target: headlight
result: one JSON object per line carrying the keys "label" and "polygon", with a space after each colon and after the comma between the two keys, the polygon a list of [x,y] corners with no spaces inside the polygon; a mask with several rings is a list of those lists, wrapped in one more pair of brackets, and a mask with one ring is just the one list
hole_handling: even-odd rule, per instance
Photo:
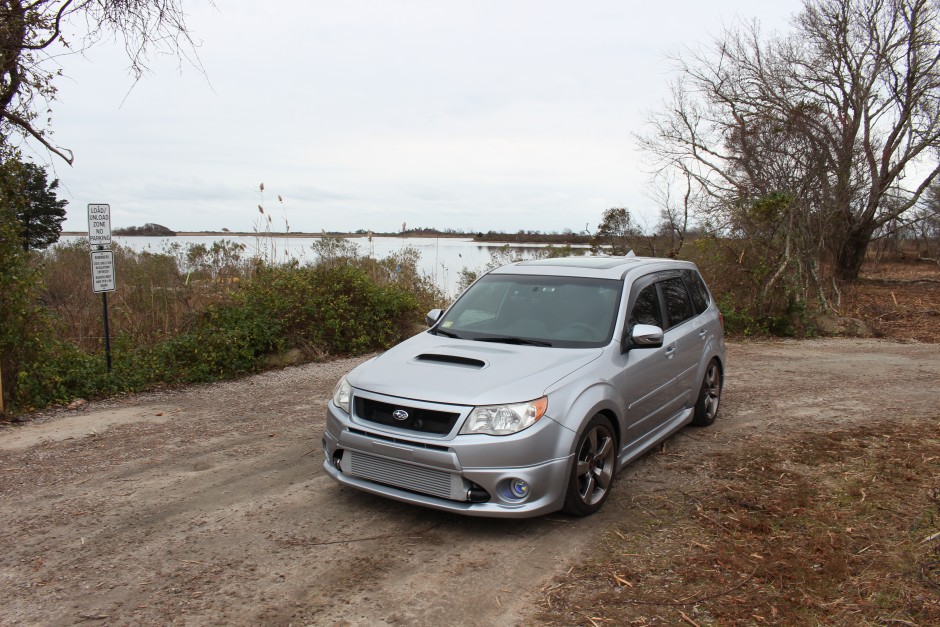
{"label": "headlight", "polygon": [[332,399],[335,405],[349,414],[351,413],[350,408],[352,389],[344,375],[335,386]]}
{"label": "headlight", "polygon": [[547,398],[543,397],[529,402],[516,404],[475,407],[471,412],[460,431],[461,434],[475,434],[506,435],[516,433],[531,426],[545,414],[547,407]]}

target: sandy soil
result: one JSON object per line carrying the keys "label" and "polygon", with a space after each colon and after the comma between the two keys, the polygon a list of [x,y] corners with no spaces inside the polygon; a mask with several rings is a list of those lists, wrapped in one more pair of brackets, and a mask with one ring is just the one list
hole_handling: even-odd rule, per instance
{"label": "sandy soil", "polygon": [[[339,487],[324,475],[320,447],[324,408],[336,379],[359,360],[344,360],[286,369],[232,382],[92,404],[78,411],[62,411],[36,416],[28,425],[0,429],[0,623],[6,624],[428,624],[504,625],[532,623],[537,600],[552,577],[584,558],[604,530],[628,517],[633,490],[688,481],[695,470],[664,463],[662,455],[649,455],[625,470],[603,512],[582,520],[558,514],[525,521],[469,519],[400,504]],[[664,445],[667,450],[732,447],[737,437],[767,438],[790,428],[814,429],[884,417],[934,416],[940,404],[940,352],[936,345],[843,339],[837,340],[732,343],[721,417],[710,429],[686,429]]]}

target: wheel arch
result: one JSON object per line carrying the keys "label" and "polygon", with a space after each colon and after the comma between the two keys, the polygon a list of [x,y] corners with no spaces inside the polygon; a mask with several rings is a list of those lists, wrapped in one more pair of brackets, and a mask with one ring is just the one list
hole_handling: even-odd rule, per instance
{"label": "wheel arch", "polygon": [[[621,446],[623,428],[620,417],[626,415],[622,400],[610,384],[599,382],[583,390],[569,401],[562,400],[562,405],[566,406],[563,415],[555,418],[563,426],[578,436],[595,415],[602,415],[610,421],[618,447]],[[570,444],[570,450],[566,452],[569,456],[574,454],[578,437],[572,437]],[[565,391],[559,390],[562,395]]]}
{"label": "wheel arch", "polygon": [[725,364],[726,359],[723,351],[711,350],[705,353],[709,357],[706,359],[702,359],[697,369],[696,380],[697,381],[695,391],[698,391],[698,385],[702,380],[708,368],[708,366],[714,359],[717,363],[722,385],[724,384]]}
{"label": "wheel arch", "polygon": [[601,415],[606,417],[609,421],[613,429],[618,450],[618,452],[622,442],[622,437],[620,421],[612,409],[604,408],[594,414],[595,415]]}

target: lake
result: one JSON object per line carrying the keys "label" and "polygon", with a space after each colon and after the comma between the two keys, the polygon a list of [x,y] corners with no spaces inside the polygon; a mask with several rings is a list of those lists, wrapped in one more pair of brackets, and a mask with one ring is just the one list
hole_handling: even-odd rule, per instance
{"label": "lake", "polygon": [[[345,239],[356,246],[360,255],[381,259],[408,247],[417,249],[421,256],[419,270],[429,277],[451,297],[456,295],[460,271],[465,268],[476,270],[484,269],[491,259],[491,254],[502,249],[505,244],[457,238],[432,238],[374,237],[371,241],[366,237],[354,237]],[[135,236],[131,237],[113,236],[113,242],[140,251],[163,252],[171,243],[185,247],[190,244],[203,244],[209,246],[215,241],[228,240],[244,244],[249,255],[262,254],[273,246],[276,258],[281,261],[296,259],[302,262],[315,261],[317,256],[311,245],[320,237],[276,237],[260,239],[254,236],[228,235],[224,236],[209,235],[205,236],[149,237]],[[523,258],[531,257],[535,251],[548,246],[540,243],[512,243],[509,248]],[[63,242],[86,238],[82,236],[62,236]]]}

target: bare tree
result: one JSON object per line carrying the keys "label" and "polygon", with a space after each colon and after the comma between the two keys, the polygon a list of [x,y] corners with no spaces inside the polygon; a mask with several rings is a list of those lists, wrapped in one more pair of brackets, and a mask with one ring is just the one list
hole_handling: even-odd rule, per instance
{"label": "bare tree", "polygon": [[114,37],[122,41],[129,61],[129,70],[136,81],[147,71],[147,61],[153,52],[166,52],[198,64],[193,43],[187,28],[181,0],[0,0],[0,143],[6,144],[12,134],[17,134],[35,141],[70,164],[75,160],[72,151],[57,145],[53,138],[47,114],[56,94],[54,80],[62,73],[52,58],[63,50],[83,50],[105,37]]}
{"label": "bare tree", "polygon": [[688,172],[680,172],[682,184],[675,180],[676,172],[670,170],[656,173],[653,178],[651,186],[653,199],[660,208],[659,222],[655,229],[651,241],[652,255],[656,256],[655,244],[657,240],[662,241],[668,249],[662,253],[671,258],[677,258],[686,240],[695,203],[693,196],[695,188]]}
{"label": "bare tree", "polygon": [[795,17],[790,33],[765,39],[755,23],[726,31],[707,52],[677,59],[679,72],[668,108],[651,119],[651,133],[639,140],[658,159],[657,168],[677,170],[696,187],[697,210],[717,227],[733,231],[752,208],[769,205],[763,200],[777,193],[774,218],[782,229],[781,256],[771,277],[796,272],[803,287],[825,282],[822,262],[829,260],[836,279],[856,279],[869,243],[882,226],[909,213],[940,171],[936,158],[940,142],[940,3],[936,0],[805,0],[803,10]]}
{"label": "bare tree", "polygon": [[937,258],[940,254],[940,178],[931,185],[914,214],[913,218],[905,225],[905,229],[916,242],[922,258],[938,261]]}

